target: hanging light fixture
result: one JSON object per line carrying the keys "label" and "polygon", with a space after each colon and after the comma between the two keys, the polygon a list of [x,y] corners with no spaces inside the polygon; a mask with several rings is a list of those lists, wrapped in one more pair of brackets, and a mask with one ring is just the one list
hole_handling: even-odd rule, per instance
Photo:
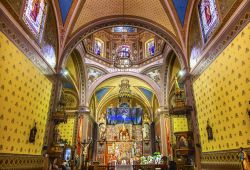
{"label": "hanging light fixture", "polygon": [[126,35],[124,35],[124,21],[125,23],[124,14],[124,0],[123,1],[123,19],[122,34],[121,47],[120,45],[116,51],[114,58],[114,67],[124,69],[131,67],[133,65],[130,57],[131,56],[131,52],[127,45],[126,44]]}

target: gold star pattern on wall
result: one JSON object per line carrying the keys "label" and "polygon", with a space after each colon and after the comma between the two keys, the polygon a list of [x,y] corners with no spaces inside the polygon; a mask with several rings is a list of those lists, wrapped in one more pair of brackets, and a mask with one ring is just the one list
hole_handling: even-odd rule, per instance
{"label": "gold star pattern on wall", "polygon": [[67,140],[67,141],[69,145],[72,144],[73,139],[74,125],[75,119],[74,117],[72,118],[68,118],[67,123],[64,124],[64,123],[59,124],[58,128],[61,136],[61,139],[66,140]]}
{"label": "gold star pattern on wall", "polygon": [[[249,50],[250,38],[250,24],[248,24],[237,36],[224,50],[217,58],[200,76],[193,84],[197,110],[201,141],[202,151],[205,152],[220,150],[236,149],[240,147],[250,147],[250,119],[247,113],[247,109],[249,109],[250,91],[250,54]],[[214,139],[208,141],[206,128],[207,124],[207,119],[213,130]]]}
{"label": "gold star pattern on wall", "polygon": [[[42,148],[49,107],[49,104],[52,86],[51,82],[38,70],[16,46],[0,31],[0,97],[0,153],[30,154],[35,155],[40,155]],[[29,143],[29,138],[30,130],[34,127],[35,121],[36,123],[37,131],[35,141],[35,143]]]}

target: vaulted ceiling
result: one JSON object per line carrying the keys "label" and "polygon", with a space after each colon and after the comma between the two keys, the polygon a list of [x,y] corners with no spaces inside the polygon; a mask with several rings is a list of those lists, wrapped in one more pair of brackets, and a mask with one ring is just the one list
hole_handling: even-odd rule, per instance
{"label": "vaulted ceiling", "polygon": [[[159,0],[125,0],[124,3],[124,15],[125,15],[137,18],[141,18],[150,22],[156,23],[173,34],[176,35],[176,33],[166,11],[165,12],[164,8]],[[109,17],[111,18],[115,16],[122,16],[123,14],[123,0],[86,0],[85,4],[84,4],[82,9],[81,9],[76,21],[73,27],[73,33],[82,27],[83,27],[92,22],[99,20],[103,18]]]}
{"label": "vaulted ceiling", "polygon": [[152,24],[162,30],[166,32],[174,39],[178,42],[178,45],[185,49],[184,40],[185,42],[185,34],[187,31],[187,20],[190,14],[190,9],[193,4],[193,0],[126,0],[61,0],[57,1],[54,1],[54,6],[59,19],[58,22],[61,29],[59,33],[61,38],[61,42],[62,48],[68,43],[73,36],[83,29],[94,23],[100,22],[106,19],[111,19],[109,20],[120,18],[120,21],[122,21],[124,12],[125,18],[129,18],[136,21],[142,21],[146,23]]}

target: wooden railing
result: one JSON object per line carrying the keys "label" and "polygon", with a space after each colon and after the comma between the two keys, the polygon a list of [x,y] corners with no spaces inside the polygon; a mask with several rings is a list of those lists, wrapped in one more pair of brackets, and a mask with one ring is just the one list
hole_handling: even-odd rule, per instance
{"label": "wooden railing", "polygon": [[[149,165],[135,165],[131,166],[133,167],[133,170],[155,170],[156,168],[159,169],[164,170],[168,170],[168,165],[162,164],[153,164]],[[99,165],[97,168],[97,170],[115,170],[115,166],[109,166],[103,165]],[[90,170],[95,170],[94,167],[95,166],[91,166],[87,169]]]}

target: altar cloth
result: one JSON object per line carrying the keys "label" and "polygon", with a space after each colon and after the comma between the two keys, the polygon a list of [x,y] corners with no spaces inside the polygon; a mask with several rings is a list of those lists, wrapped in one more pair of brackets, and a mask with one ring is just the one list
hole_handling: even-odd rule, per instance
{"label": "altar cloth", "polygon": [[116,165],[115,168],[115,170],[133,170],[133,166],[131,165]]}

